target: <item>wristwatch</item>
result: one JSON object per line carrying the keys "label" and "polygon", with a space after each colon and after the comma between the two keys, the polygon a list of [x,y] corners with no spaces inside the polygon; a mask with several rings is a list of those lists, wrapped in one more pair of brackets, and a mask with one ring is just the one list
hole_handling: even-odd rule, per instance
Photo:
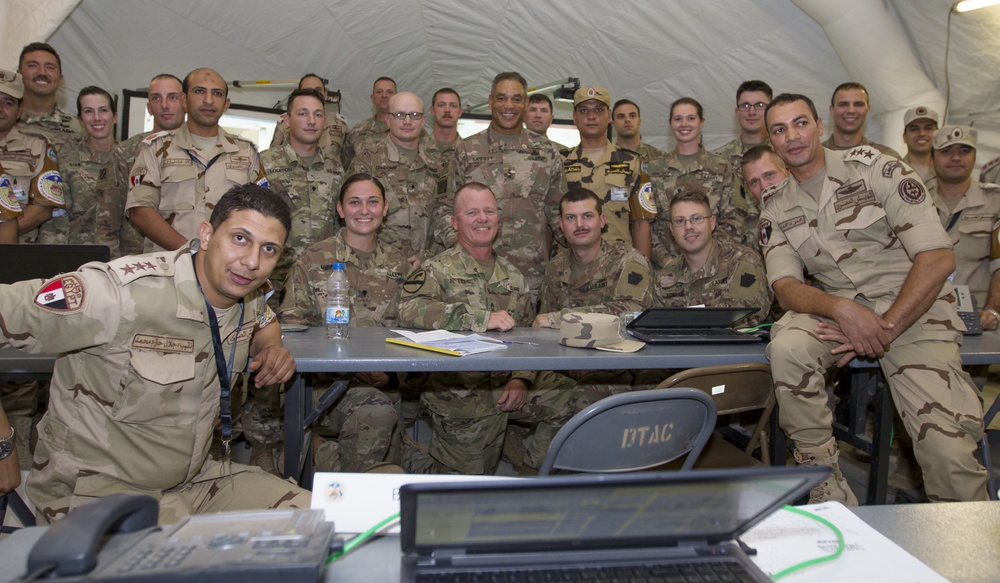
{"label": "wristwatch", "polygon": [[13,451],[14,447],[14,438],[15,432],[13,426],[11,426],[11,434],[7,437],[0,437],[0,460],[6,459]]}

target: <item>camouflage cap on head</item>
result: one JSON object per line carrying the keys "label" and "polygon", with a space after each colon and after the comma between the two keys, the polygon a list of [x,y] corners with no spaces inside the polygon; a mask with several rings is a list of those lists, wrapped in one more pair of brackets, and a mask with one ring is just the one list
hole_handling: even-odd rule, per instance
{"label": "camouflage cap on head", "polygon": [[596,86],[583,86],[575,91],[574,96],[574,108],[585,101],[592,100],[597,100],[603,103],[608,107],[612,106],[609,92],[604,87]]}
{"label": "camouflage cap on head", "polygon": [[948,125],[941,128],[935,132],[933,140],[933,150],[940,150],[956,144],[960,144],[969,146],[973,148],[977,148],[978,131],[974,128],[969,126]]}
{"label": "camouflage cap on head", "polygon": [[619,318],[613,315],[589,313],[570,312],[563,315],[560,329],[561,335],[560,344],[571,347],[592,348],[605,351],[618,352],[636,352],[646,345],[642,342],[631,340],[623,340],[619,335]]}
{"label": "camouflage cap on head", "polygon": [[904,128],[914,121],[922,119],[927,119],[933,121],[936,125],[940,124],[940,118],[937,112],[925,106],[920,106],[907,110],[904,115]]}
{"label": "camouflage cap on head", "polygon": [[0,69],[0,93],[4,93],[16,99],[23,99],[23,84],[21,74],[4,69]]}

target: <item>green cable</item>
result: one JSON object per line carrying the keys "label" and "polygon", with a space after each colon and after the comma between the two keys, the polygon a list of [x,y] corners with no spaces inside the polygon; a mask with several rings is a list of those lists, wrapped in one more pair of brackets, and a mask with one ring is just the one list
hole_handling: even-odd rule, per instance
{"label": "green cable", "polygon": [[845,541],[842,533],[836,526],[826,519],[822,517],[795,507],[784,505],[783,509],[812,519],[826,526],[834,532],[838,540],[838,545],[836,550],[832,554],[812,559],[807,560],[791,566],[773,575],[772,580],[776,581],[787,575],[811,566],[836,559],[842,554],[845,547]]}
{"label": "green cable", "polygon": [[370,529],[357,535],[345,543],[342,550],[336,553],[331,554],[325,564],[331,563],[350,552],[356,547],[379,531],[388,524],[399,519],[401,513],[396,513],[383,520]]}

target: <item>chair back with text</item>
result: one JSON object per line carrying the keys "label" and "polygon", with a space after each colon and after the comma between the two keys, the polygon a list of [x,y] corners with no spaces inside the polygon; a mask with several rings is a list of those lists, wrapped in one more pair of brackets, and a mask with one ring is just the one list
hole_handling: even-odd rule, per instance
{"label": "chair back with text", "polygon": [[715,406],[710,397],[695,389],[673,388],[617,394],[601,400],[575,415],[556,435],[538,473],[546,476],[555,470],[592,473],[638,471],[656,467],[688,455],[680,470],[690,470],[712,433],[716,419]]}

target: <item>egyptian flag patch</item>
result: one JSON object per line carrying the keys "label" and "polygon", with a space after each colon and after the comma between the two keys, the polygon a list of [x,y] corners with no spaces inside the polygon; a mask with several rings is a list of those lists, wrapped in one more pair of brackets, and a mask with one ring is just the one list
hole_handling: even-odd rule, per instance
{"label": "egyptian flag patch", "polygon": [[84,297],[84,286],[82,281],[76,274],[68,274],[47,282],[37,294],[35,300],[35,304],[48,311],[56,313],[71,313],[79,311],[82,306]]}

